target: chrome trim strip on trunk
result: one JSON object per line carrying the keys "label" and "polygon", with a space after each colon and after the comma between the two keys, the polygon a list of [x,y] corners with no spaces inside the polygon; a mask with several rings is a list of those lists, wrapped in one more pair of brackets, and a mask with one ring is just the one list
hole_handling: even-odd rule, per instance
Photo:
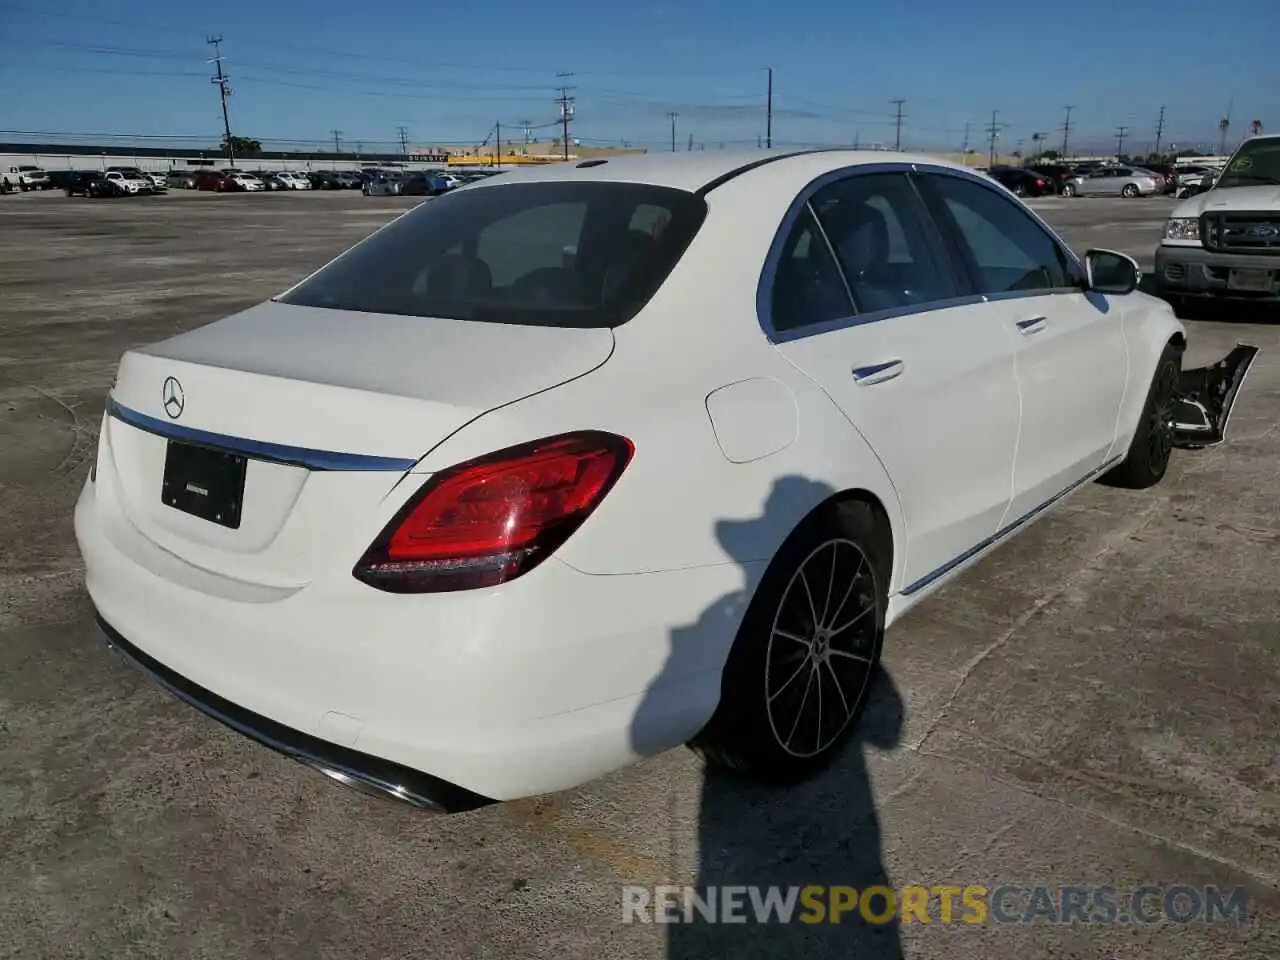
{"label": "chrome trim strip on trunk", "polygon": [[405,472],[415,467],[417,459],[382,457],[305,448],[229,436],[188,427],[154,418],[121,405],[109,397],[106,406],[108,415],[132,427],[161,437],[241,455],[250,459],[299,466],[315,471],[368,471]]}

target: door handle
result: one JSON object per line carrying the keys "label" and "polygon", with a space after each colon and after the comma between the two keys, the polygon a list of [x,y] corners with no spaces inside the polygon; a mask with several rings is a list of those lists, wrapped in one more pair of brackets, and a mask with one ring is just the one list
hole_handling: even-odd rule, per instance
{"label": "door handle", "polygon": [[1047,318],[1043,316],[1035,317],[1017,321],[1017,325],[1019,332],[1025,335],[1031,335],[1040,332],[1045,329],[1047,322]]}
{"label": "door handle", "polygon": [[854,368],[852,372],[855,382],[859,385],[871,385],[881,383],[896,377],[904,371],[904,363],[900,360],[892,360],[872,365]]}

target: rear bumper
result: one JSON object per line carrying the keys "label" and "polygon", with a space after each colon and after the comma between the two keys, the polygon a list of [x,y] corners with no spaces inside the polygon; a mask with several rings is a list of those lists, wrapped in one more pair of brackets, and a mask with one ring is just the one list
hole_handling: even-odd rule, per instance
{"label": "rear bumper", "polygon": [[[1158,291],[1163,295],[1227,298],[1259,302],[1280,302],[1280,257],[1243,254],[1218,253],[1194,246],[1171,246],[1162,244],[1157,248],[1155,258],[1155,279]],[[1227,286],[1231,269],[1272,270],[1272,286],[1270,292],[1232,290]]]}
{"label": "rear bumper", "polygon": [[265,592],[194,567],[147,539],[120,508],[108,456],[83,490],[75,511],[75,535],[85,562],[87,590],[117,649],[181,698],[255,740],[329,773],[380,789],[397,786],[423,807],[453,809],[566,789],[691,739],[706,722],[719,700],[720,674],[756,571],[734,564],[634,575],[586,575],[553,558],[529,574],[495,589],[426,596],[392,595],[367,587],[344,572],[325,574],[297,590]]}
{"label": "rear bumper", "polygon": [[493,800],[421,772],[302,733],[245,709],[182,677],[129,642],[99,615],[97,619],[111,647],[129,664],[179,699],[217,721],[265,746],[354,788],[425,809],[446,813],[460,812],[491,804]]}

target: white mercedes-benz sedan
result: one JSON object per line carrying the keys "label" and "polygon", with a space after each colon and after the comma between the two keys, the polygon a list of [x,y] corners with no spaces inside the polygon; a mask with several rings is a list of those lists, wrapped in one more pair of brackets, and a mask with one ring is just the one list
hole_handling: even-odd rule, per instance
{"label": "white mercedes-benz sedan", "polygon": [[831,760],[857,721],[888,625],[923,598],[1092,479],[1141,488],[1160,482],[1174,447],[1217,444],[1256,349],[1242,345],[1213,367],[1181,370],[1187,333],[1166,304],[1137,291],[1138,265],[1123,254],[1092,250],[1081,260],[1032,212],[992,180],[936,160],[883,152],[715,152],[569,162],[477,182],[415,207],[270,302],[123,356],[74,521],[91,597],[112,647],[182,699],[233,728],[344,783],[431,809],[454,810],[567,788],[649,754],[688,742],[711,761],[774,782],[794,782]]}

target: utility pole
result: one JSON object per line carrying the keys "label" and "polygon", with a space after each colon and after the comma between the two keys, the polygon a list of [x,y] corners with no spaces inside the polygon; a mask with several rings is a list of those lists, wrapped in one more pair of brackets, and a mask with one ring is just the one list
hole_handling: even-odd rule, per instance
{"label": "utility pole", "polygon": [[501,128],[500,121],[495,121],[495,167],[501,168]]}
{"label": "utility pole", "polygon": [[766,148],[772,148],[772,125],[773,103],[773,67],[768,67],[767,72],[768,77],[767,84],[766,123]]}
{"label": "utility pole", "polygon": [[676,137],[678,112],[668,110],[667,115],[671,122],[671,151],[676,153]]}
{"label": "utility pole", "polygon": [[1219,148],[1219,156],[1225,155],[1226,151],[1226,139],[1230,126],[1233,107],[1233,97],[1229,102],[1228,109],[1225,117],[1220,121],[1219,125],[1221,136]]}
{"label": "utility pole", "polygon": [[1128,126],[1120,126],[1117,130],[1117,160],[1120,160],[1123,156],[1123,146],[1124,140],[1128,132]]}
{"label": "utility pole", "polygon": [[214,47],[215,56],[211,62],[216,64],[217,74],[209,81],[219,87],[227,152],[230,166],[235,167],[235,154],[230,125],[227,100],[231,92],[229,85],[229,77],[224,73],[222,63],[223,59],[220,52],[220,44],[223,38],[220,36],[207,38],[207,43]]}
{"label": "utility pole", "polygon": [[331,132],[334,144],[334,153],[341,153],[341,141],[342,131],[334,129]]}
{"label": "utility pole", "polygon": [[1071,126],[1071,114],[1074,107],[1069,105],[1065,107],[1066,114],[1063,129],[1062,159],[1064,160],[1068,157],[1069,134]]}
{"label": "utility pole", "polygon": [[692,152],[694,139],[693,135],[689,133],[687,147],[687,152]]}
{"label": "utility pole", "polygon": [[1159,157],[1164,125],[1165,110],[1165,106],[1161,105],[1156,132],[1156,137],[1154,149],[1153,153]]}
{"label": "utility pole", "polygon": [[962,156],[968,156],[970,133],[970,122],[966,122],[964,132],[964,137],[962,147]]}
{"label": "utility pole", "polygon": [[408,128],[402,125],[397,127],[397,134],[400,145],[402,156],[407,157],[409,152],[408,147]]}
{"label": "utility pole", "polygon": [[[560,96],[556,101],[559,105],[562,130],[563,159],[567,162],[569,158],[569,124],[573,116],[575,98],[569,96],[570,86],[560,86]],[[573,76],[572,72],[561,72],[556,74],[559,79],[569,78]]]}
{"label": "utility pole", "polygon": [[523,129],[523,142],[526,154],[530,140],[532,124],[528,119],[520,121]]}
{"label": "utility pole", "polygon": [[1000,134],[1001,126],[997,122],[998,110],[993,110],[992,113],[990,126],[988,127],[989,149],[989,166],[995,166],[996,158],[996,141]]}
{"label": "utility pole", "polygon": [[895,151],[901,151],[901,131],[903,116],[902,109],[906,99],[894,99],[889,102],[896,105],[896,122],[895,145]]}

